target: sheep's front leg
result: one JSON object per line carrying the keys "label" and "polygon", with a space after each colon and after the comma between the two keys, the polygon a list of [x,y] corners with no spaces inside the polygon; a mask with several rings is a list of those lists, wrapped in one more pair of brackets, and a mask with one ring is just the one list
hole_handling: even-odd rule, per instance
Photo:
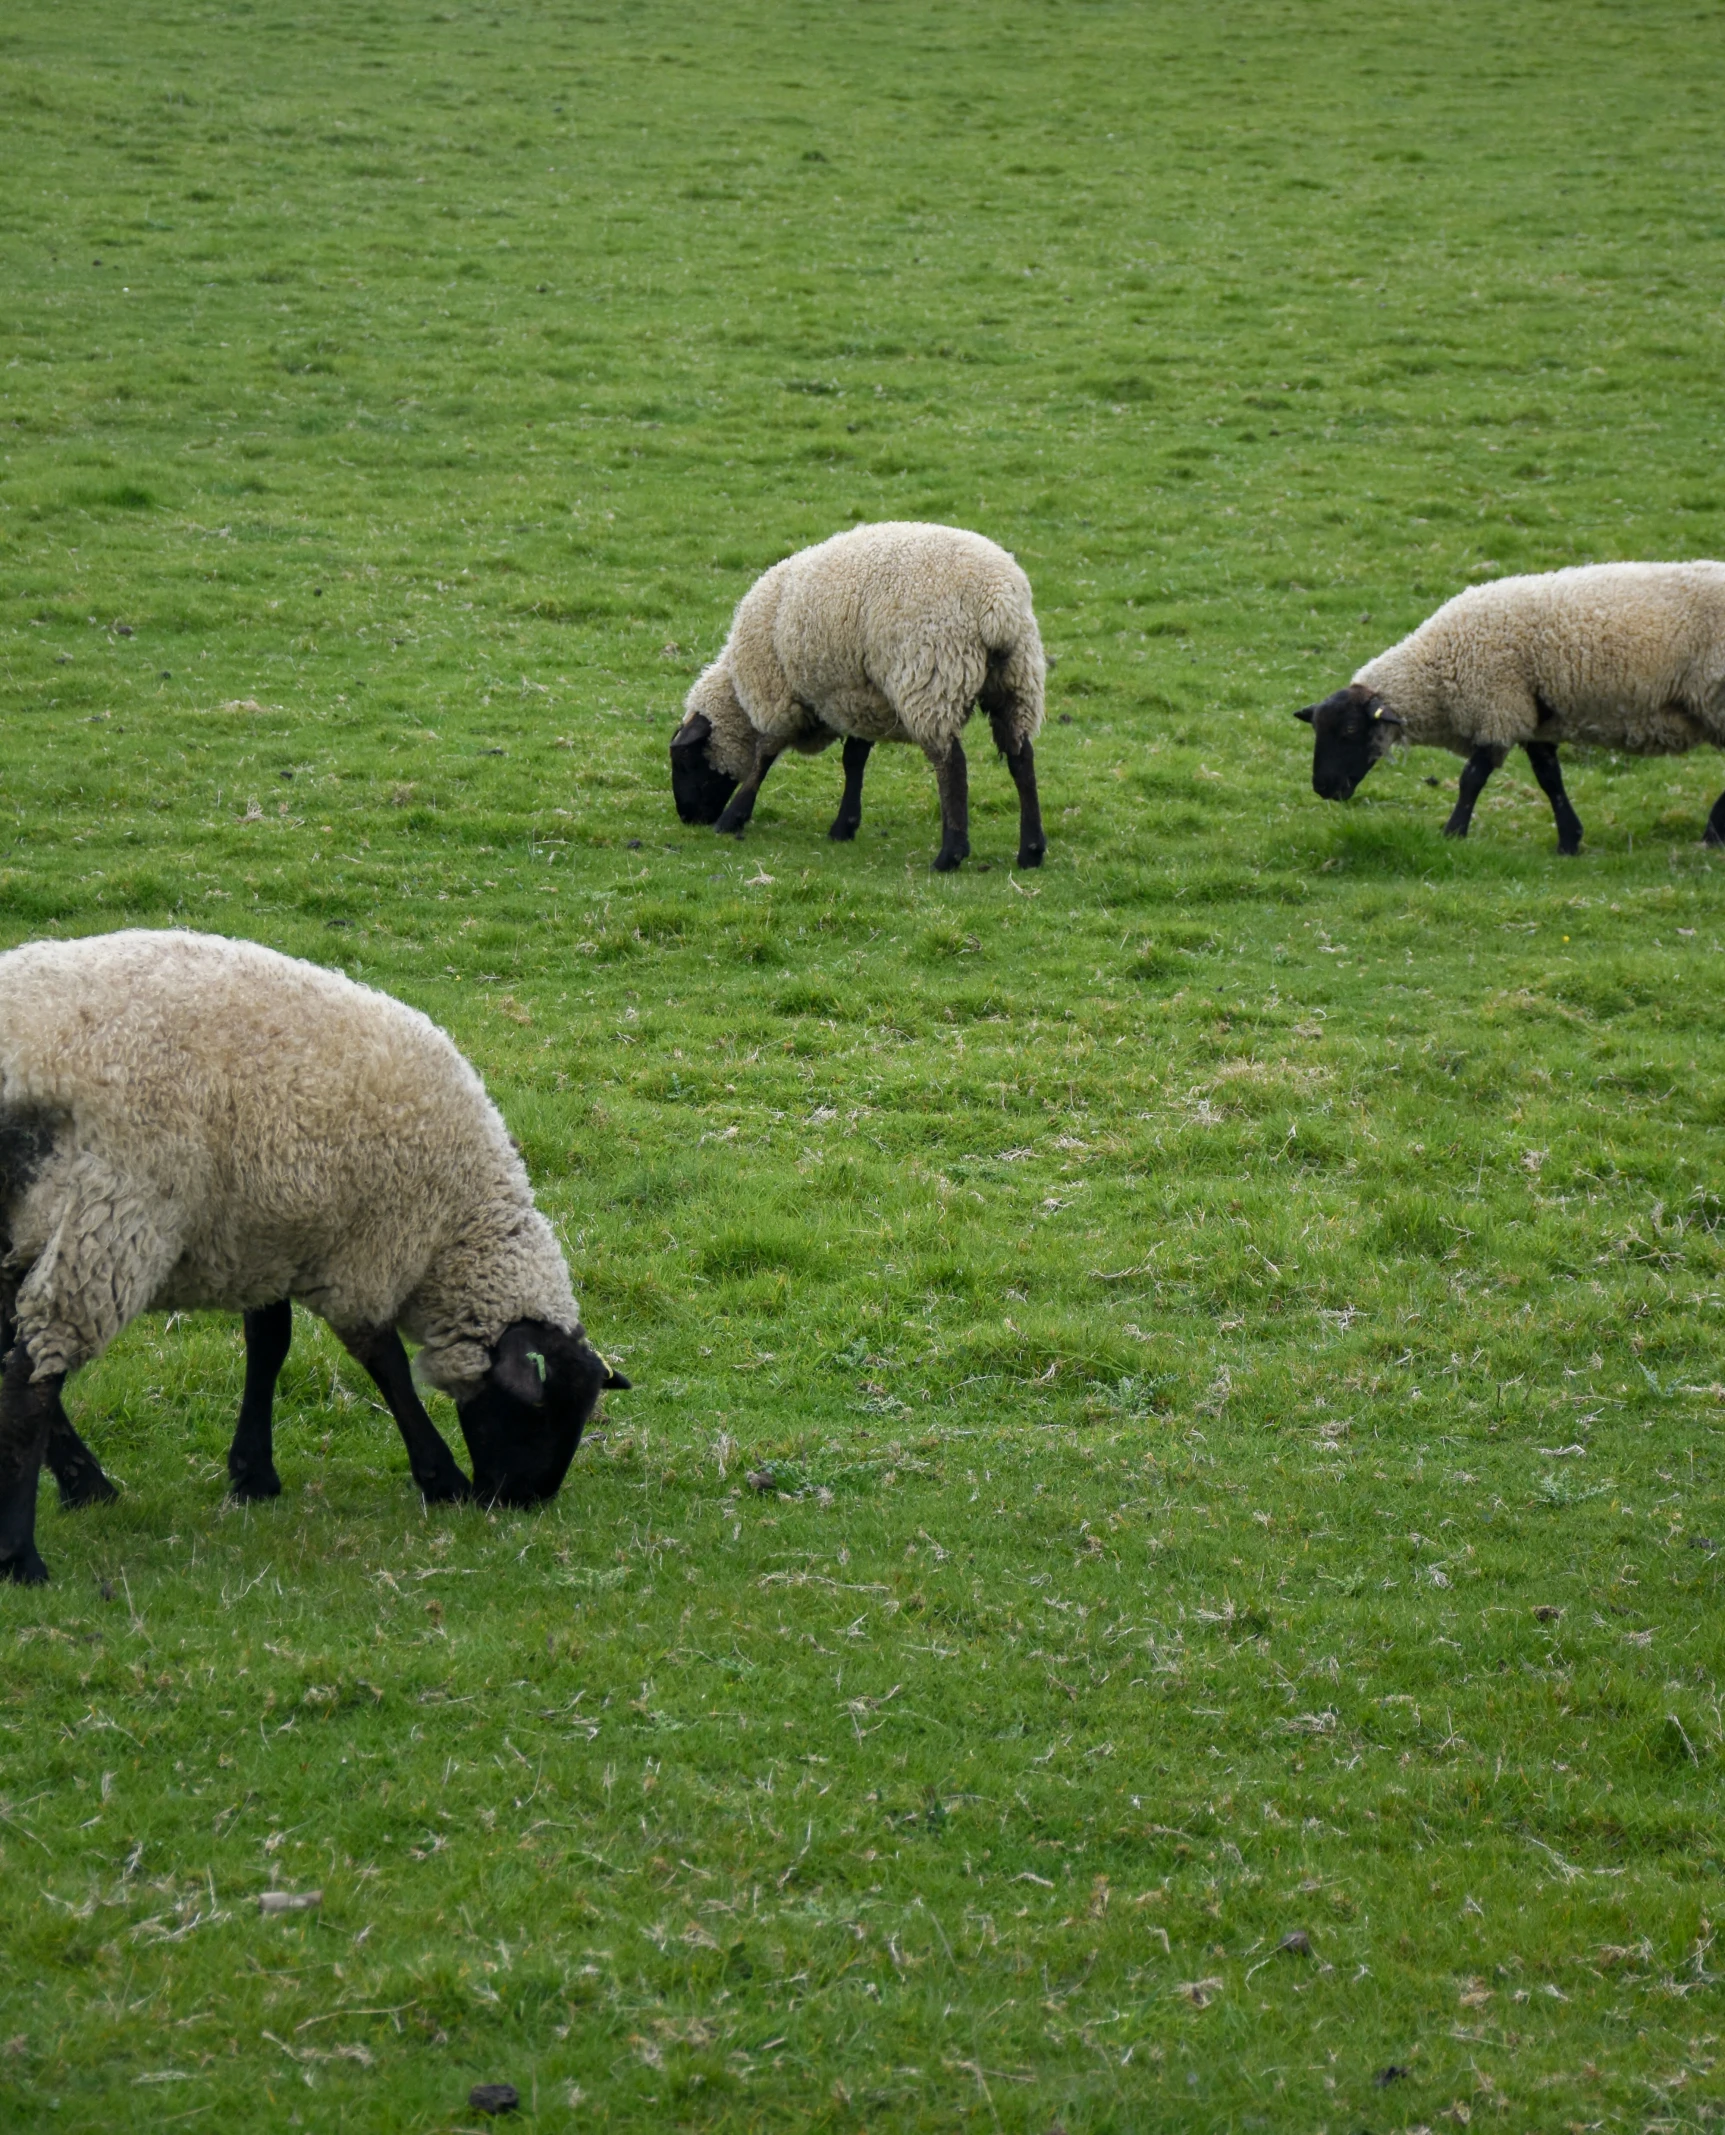
{"label": "sheep's front leg", "polygon": [[245,1313],[246,1371],[240,1412],[227,1461],[232,1496],[241,1503],[279,1496],[281,1485],[273,1460],[273,1402],[278,1376],[289,1352],[292,1336],[292,1306],[287,1298]]}
{"label": "sheep's front leg", "polygon": [[1582,825],[1569,800],[1564,786],[1555,743],[1526,743],[1525,749],[1536,779],[1552,806],[1560,854],[1573,855],[1579,852],[1583,835]]}
{"label": "sheep's front leg", "polygon": [[1721,794],[1711,810],[1702,840],[1703,846],[1714,847],[1725,846],[1725,793]]}
{"label": "sheep's front leg", "polygon": [[717,834],[740,835],[750,819],[760,787],[783,746],[762,736],[757,738],[755,759],[752,769],[729,800],[714,827]]}
{"label": "sheep's front leg", "polygon": [[348,1333],[337,1332],[351,1355],[367,1370],[382,1393],[404,1441],[414,1481],[427,1502],[450,1502],[471,1498],[471,1487],[418,1397],[406,1352],[394,1327]]}
{"label": "sheep's front leg", "polygon": [[39,1472],[48,1444],[53,1409],[58,1399],[61,1375],[32,1384],[32,1359],[23,1341],[14,1341],[0,1375],[0,1579],[30,1585],[46,1583],[49,1573],[35,1546],[34,1531]]}
{"label": "sheep's front leg", "polygon": [[[49,1430],[44,1456],[57,1481],[62,1509],[75,1510],[90,1504],[113,1501],[119,1493],[65,1414],[57,1384],[48,1396]],[[16,1337],[15,1301],[19,1283],[15,1277],[0,1277],[0,1359],[11,1351]]]}
{"label": "sheep's front leg", "polygon": [[1468,758],[1460,778],[1458,802],[1444,828],[1444,836],[1462,838],[1467,836],[1475,804],[1490,776],[1502,763],[1507,752],[1504,748],[1481,744]]}
{"label": "sheep's front leg", "polygon": [[932,745],[924,750],[936,772],[942,819],[942,844],[933,864],[934,871],[945,872],[956,870],[969,853],[967,764],[960,740],[955,737],[942,756]]}
{"label": "sheep's front leg", "polygon": [[862,821],[862,791],[864,772],[873,744],[867,739],[848,737],[843,746],[844,788],[839,811],[829,831],[829,839],[840,842],[853,840]]}
{"label": "sheep's front leg", "polygon": [[1029,739],[1017,740],[1007,718],[991,715],[991,724],[996,745],[1004,757],[1018,793],[1020,804],[1020,835],[1017,865],[1026,868],[1040,866],[1046,851],[1046,839],[1043,828],[1036,781],[1033,744]]}
{"label": "sheep's front leg", "polygon": [[46,1462],[55,1477],[62,1509],[73,1510],[116,1500],[120,1494],[66,1415],[57,1383],[52,1390],[49,1405],[49,1434],[45,1450]]}

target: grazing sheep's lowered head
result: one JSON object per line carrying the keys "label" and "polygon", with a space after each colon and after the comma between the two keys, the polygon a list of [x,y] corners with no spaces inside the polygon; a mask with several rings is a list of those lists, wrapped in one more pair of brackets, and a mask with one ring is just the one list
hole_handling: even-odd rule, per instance
{"label": "grazing sheep's lowered head", "polygon": [[673,796],[681,820],[688,825],[714,825],[754,758],[754,733],[733,686],[727,661],[722,657],[705,670],[688,693],[684,719],[670,745]]}
{"label": "grazing sheep's lowered head", "polygon": [[470,1393],[456,1397],[457,1415],[471,1459],[474,1496],[481,1502],[524,1507],[552,1498],[560,1487],[601,1390],[626,1390],[631,1382],[606,1366],[581,1332],[572,1333],[531,1319],[514,1322],[500,1337],[489,1369]]}
{"label": "grazing sheep's lowered head", "polygon": [[1314,729],[1313,788],[1320,797],[1340,801],[1348,800],[1374,764],[1402,738],[1403,723],[1378,694],[1355,682],[1294,715]]}

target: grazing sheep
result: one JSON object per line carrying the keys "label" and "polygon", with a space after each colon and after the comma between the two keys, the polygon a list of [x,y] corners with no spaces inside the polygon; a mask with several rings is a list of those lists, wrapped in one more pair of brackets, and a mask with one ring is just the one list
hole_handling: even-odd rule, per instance
{"label": "grazing sheep", "polygon": [[[33,1539],[38,1470],[46,1458],[69,1505],[115,1494],[61,1408],[61,1384],[144,1310],[216,1306],[245,1314],[246,1384],[228,1465],[236,1498],[277,1495],[271,1432],[273,1390],[291,1339],[293,1298],[322,1316],[377,1383],[404,1437],[414,1479],[426,1497],[531,1503],[557,1491],[602,1387],[625,1387],[586,1341],[562,1256],[497,1111],[451,1041],[419,1012],[341,976],[250,943],[188,933],[134,931],[20,947],[0,957],[0,1577],[33,1583],[47,1577]],[[421,1375],[453,1396],[474,1469],[470,1486],[418,1399],[399,1328],[418,1342]]]}
{"label": "grazing sheep", "polygon": [[[1322,797],[1345,801],[1377,760],[1399,741],[1447,748],[1467,758],[1446,836],[1465,837],[1480,790],[1514,745],[1522,746],[1553,809],[1560,853],[1578,852],[1583,830],[1564,790],[1556,749],[1565,740],[1646,755],[1681,753],[1701,743],[1725,744],[1725,563],[1618,563],[1503,579],[1469,589],[1448,602],[1409,636],[1359,669],[1349,686],[1295,715],[1314,727],[1313,786]],[[1724,794],[1710,812],[1703,843],[1725,845]]]}
{"label": "grazing sheep", "polygon": [[672,788],[681,819],[740,835],[769,768],[786,747],[813,754],[843,736],[844,794],[829,836],[848,841],[860,826],[863,771],[875,741],[909,741],[920,745],[936,773],[942,812],[942,841],[934,869],[955,870],[969,852],[967,766],[959,734],[980,701],[1021,798],[1018,866],[1038,866],[1046,849],[1035,779],[1033,741],[1043,721],[1045,662],[1027,578],[1010,554],[976,533],[932,524],[887,522],[860,526],[786,558],[761,576],[739,602],[726,645],[688,693],[684,720],[671,744]]}

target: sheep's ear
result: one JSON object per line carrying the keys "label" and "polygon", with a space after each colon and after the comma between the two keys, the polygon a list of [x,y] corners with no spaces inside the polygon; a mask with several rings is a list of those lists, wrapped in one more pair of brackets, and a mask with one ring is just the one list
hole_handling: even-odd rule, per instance
{"label": "sheep's ear", "polygon": [[613,1367],[607,1366],[605,1379],[602,1383],[602,1390],[629,1390],[633,1383]]}
{"label": "sheep's ear", "polygon": [[541,1406],[545,1400],[546,1380],[546,1357],[532,1331],[524,1324],[519,1323],[505,1332],[496,1350],[490,1376],[500,1389],[529,1406]]}
{"label": "sheep's ear", "polygon": [[1380,706],[1373,710],[1373,723],[1381,722],[1401,726],[1405,723],[1391,710],[1385,706]]}
{"label": "sheep's ear", "polygon": [[711,719],[705,713],[694,713],[686,720],[673,739],[671,746],[675,749],[693,748],[705,742],[713,732]]}
{"label": "sheep's ear", "polygon": [[1296,712],[1295,718],[1310,725],[1315,723],[1315,706],[1309,706]]}

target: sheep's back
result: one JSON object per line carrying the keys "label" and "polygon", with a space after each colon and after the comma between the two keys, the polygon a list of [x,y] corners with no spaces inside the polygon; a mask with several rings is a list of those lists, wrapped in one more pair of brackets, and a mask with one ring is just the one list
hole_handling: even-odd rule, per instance
{"label": "sheep's back", "polygon": [[69,942],[33,944],[0,956],[0,1105],[49,1120],[59,1162],[88,1151],[125,1178],[152,1187],[182,1226],[186,1251],[163,1303],[242,1303],[253,1289],[279,1295],[301,1271],[351,1289],[354,1313],[389,1302],[476,1195],[526,1193],[525,1177],[477,1077],[447,1037],[414,1009],[335,974],[252,944],[198,935],[138,931]]}
{"label": "sheep's back", "polygon": [[774,622],[774,645],[793,694],[856,733],[869,733],[872,713],[877,738],[921,738],[913,723],[924,704],[968,710],[983,682],[988,652],[1016,644],[1031,616],[1030,586],[1013,558],[992,542],[966,530],[906,522],[888,522],[850,530],[788,559]]}
{"label": "sheep's back", "polygon": [[[1375,687],[1379,674],[1399,673],[1411,698],[1425,693],[1428,719],[1445,718],[1463,737],[1508,743],[1530,738],[1593,743],[1649,754],[1680,752],[1706,739],[1725,740],[1725,564],[1701,562],[1684,564],[1624,563],[1507,578],[1467,590],[1446,604],[1397,647],[1360,672]],[[1554,716],[1538,724],[1540,707]]]}

